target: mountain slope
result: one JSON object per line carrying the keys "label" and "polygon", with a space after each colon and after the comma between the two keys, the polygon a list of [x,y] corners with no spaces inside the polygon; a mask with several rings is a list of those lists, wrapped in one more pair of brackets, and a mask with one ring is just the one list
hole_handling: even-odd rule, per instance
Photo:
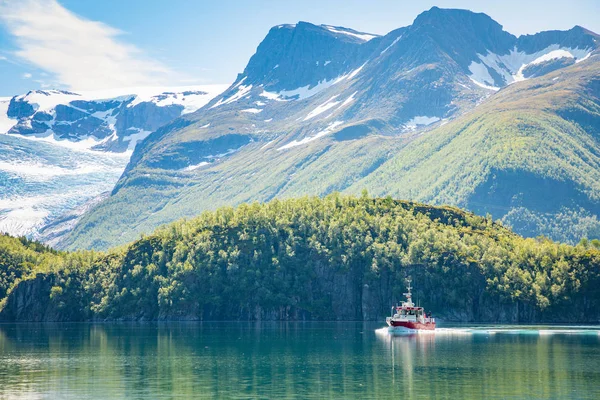
{"label": "mountain slope", "polygon": [[412,142],[398,154],[367,177],[356,182],[350,190],[356,192],[367,186],[376,194],[387,194],[441,204],[456,204],[480,214],[490,213],[525,235],[534,236],[545,234],[564,241],[585,237],[600,237],[600,224],[597,218],[600,214],[600,63],[598,55],[588,60],[537,79],[512,85],[502,90],[472,112]]}
{"label": "mountain slope", "polygon": [[[460,191],[447,182],[434,190],[447,195],[425,197],[433,189],[411,180],[398,187],[385,178],[412,167],[397,160],[411,160],[426,150],[410,143],[425,143],[420,137],[434,138],[451,127],[451,121],[466,118],[507,91],[527,99],[533,92],[516,90],[522,85],[535,85],[535,80],[590,64],[594,76],[597,63],[592,54],[598,46],[597,35],[578,27],[568,31],[552,31],[516,38],[487,16],[466,11],[433,8],[419,16],[411,26],[398,29],[384,36],[363,38],[337,32],[341,29],[303,23],[273,27],[244,71],[228,89],[197,112],[187,115],[154,132],[136,149],[126,170],[109,199],[92,209],[60,245],[67,247],[101,248],[131,240],[163,223],[222,205],[306,194],[324,195],[333,191],[355,191],[363,187],[377,193],[386,194],[382,187],[411,199],[430,198],[434,201],[471,206],[467,198],[454,193],[474,193],[478,185],[484,184],[487,171],[473,164],[459,173],[477,177],[462,180]],[[526,145],[517,150],[523,166],[532,162]],[[557,126],[556,138],[569,133],[564,126]],[[438,169],[453,171],[452,165],[439,164]],[[530,113],[544,112],[544,104],[535,109],[535,103]],[[566,74],[567,79],[576,79],[576,75]],[[491,210],[484,207],[476,210],[482,212]],[[571,234],[567,240],[579,240]],[[491,152],[480,157],[494,157]]]}

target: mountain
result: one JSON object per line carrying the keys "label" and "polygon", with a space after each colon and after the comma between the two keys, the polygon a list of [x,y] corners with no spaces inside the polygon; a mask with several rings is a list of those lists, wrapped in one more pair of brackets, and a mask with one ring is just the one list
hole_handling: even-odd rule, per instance
{"label": "mountain", "polygon": [[197,110],[226,87],[217,85],[184,88],[143,88],[79,93],[55,90],[33,91],[23,95],[0,99],[0,134],[0,148],[0,232],[29,236],[53,244],[78,221],[79,217],[92,205],[108,195],[124,170],[135,146],[150,132],[184,114]]}
{"label": "mountain", "polygon": [[0,312],[2,321],[159,320],[380,320],[405,291],[405,276],[411,276],[415,285],[415,298],[427,299],[427,308],[443,321],[521,323],[548,322],[597,323],[600,318],[600,240],[573,246],[554,243],[546,239],[525,239],[489,219],[449,207],[437,207],[386,198],[353,197],[334,194],[324,198],[308,197],[242,205],[205,213],[192,220],[173,223],[126,246],[103,253],[89,251],[57,252],[29,240],[0,236]]}
{"label": "mountain", "polygon": [[200,108],[226,88],[222,85],[207,85],[182,88],[136,88],[77,93],[63,90],[35,90],[23,95],[0,99],[0,132],[28,137],[43,138],[59,141],[80,143],[84,147],[96,150],[119,152],[135,149],[136,143],[145,138],[148,134],[183,114],[195,111]]}
{"label": "mountain", "polygon": [[[359,191],[366,187],[371,193],[397,195],[409,199],[459,205],[500,218],[525,234],[541,234],[576,243],[584,232],[597,233],[596,177],[597,119],[598,35],[579,27],[566,31],[551,31],[516,37],[486,15],[463,10],[447,10],[434,7],[418,16],[412,25],[379,36],[337,27],[305,23],[273,26],[235,82],[201,109],[181,117],[153,132],[136,148],[125,171],[108,199],[93,207],[59,245],[66,248],[102,248],[132,240],[162,224],[224,205],[309,194],[322,195],[336,191]],[[542,141],[521,139],[520,129],[530,129],[543,137]],[[552,142],[555,157],[539,157],[544,141]],[[556,191],[564,186],[546,186],[548,176],[572,190],[562,195]],[[558,215],[574,230],[566,233],[554,221]],[[513,109],[503,120],[495,112],[511,105]],[[495,191],[494,176],[506,183],[503,191]],[[538,207],[549,195],[554,195],[551,208]],[[486,110],[488,121],[495,121],[491,132],[479,110]],[[510,187],[513,172],[519,175],[520,187]],[[568,94],[570,103],[564,107],[559,104]],[[533,201],[518,201],[518,197],[532,197]],[[530,116],[525,124],[513,122]],[[512,145],[512,151],[496,152]]]}
{"label": "mountain", "polygon": [[404,197],[440,204],[456,204],[482,215],[489,213],[521,234],[532,237],[545,235],[564,242],[572,242],[584,238],[600,238],[600,114],[600,58],[593,55],[589,60],[535,79],[511,85],[503,89],[466,115],[414,140],[371,174],[355,182],[347,191],[357,193],[364,187],[370,188],[372,193]]}

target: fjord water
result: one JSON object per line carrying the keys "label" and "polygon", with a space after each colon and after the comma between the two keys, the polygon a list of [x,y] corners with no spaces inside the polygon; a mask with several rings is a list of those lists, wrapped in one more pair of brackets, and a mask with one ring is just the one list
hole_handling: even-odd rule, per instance
{"label": "fjord water", "polygon": [[600,330],[588,327],[568,328],[545,327],[443,328],[434,333],[413,335],[391,336],[380,324],[362,323],[222,323],[111,324],[0,324],[0,398],[282,398],[515,398],[600,398]]}

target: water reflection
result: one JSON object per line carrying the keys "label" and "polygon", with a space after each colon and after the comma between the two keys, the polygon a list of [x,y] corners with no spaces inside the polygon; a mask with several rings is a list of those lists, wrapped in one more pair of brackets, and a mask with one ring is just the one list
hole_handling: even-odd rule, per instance
{"label": "water reflection", "polygon": [[388,332],[387,327],[376,331],[378,340],[383,341],[388,348],[388,356],[391,366],[392,387],[396,390],[401,390],[406,397],[413,398],[416,394],[414,390],[421,378],[416,375],[415,369],[417,365],[415,362],[416,357],[428,358],[428,354],[432,352],[435,345],[435,339],[434,335],[428,334],[414,334]]}
{"label": "water reflection", "polygon": [[332,398],[349,397],[378,398],[392,396],[407,398],[449,397],[454,398],[539,398],[558,397],[573,398],[600,397],[600,345],[598,335],[535,335],[482,332],[472,334],[459,330],[426,334],[394,336],[372,324],[356,323],[174,323],[166,324],[0,324],[0,398],[126,398],[218,397],[223,398]]}
{"label": "water reflection", "polygon": [[402,388],[406,397],[495,398],[597,398],[600,393],[596,385],[600,382],[600,375],[596,369],[600,364],[600,341],[598,327],[571,327],[567,328],[507,326],[503,327],[478,327],[441,329],[435,332],[422,332],[418,334],[391,334],[385,329],[376,330],[377,339],[387,348],[392,369],[392,381],[397,389]]}

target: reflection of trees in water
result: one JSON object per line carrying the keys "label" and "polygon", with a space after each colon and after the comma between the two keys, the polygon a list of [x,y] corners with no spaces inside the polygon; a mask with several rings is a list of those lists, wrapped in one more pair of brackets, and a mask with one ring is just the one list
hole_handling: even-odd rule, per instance
{"label": "reflection of trees in water", "polygon": [[600,365],[599,337],[525,334],[503,334],[489,335],[440,332],[408,335],[390,335],[386,329],[378,331],[377,339],[386,346],[388,362],[392,367],[392,381],[397,394],[403,394],[408,397],[485,398],[497,397],[570,398],[576,393],[586,393],[586,396],[600,384],[600,374],[597,369]]}
{"label": "reflection of trees in water", "polygon": [[3,356],[10,353],[22,361],[0,366],[0,385],[50,393],[85,393],[94,391],[108,397],[164,395],[189,397],[201,394],[227,397],[228,393],[242,393],[249,396],[278,397],[307,395],[317,393],[327,396],[369,391],[373,383],[373,371],[370,365],[364,363],[362,357],[372,345],[372,338],[366,339],[364,335],[372,329],[361,329],[362,324],[346,323],[322,325],[309,323],[236,324],[200,323],[170,323],[166,324],[96,324],[9,325],[0,327],[0,348]]}
{"label": "reflection of trees in water", "polygon": [[598,378],[598,340],[586,344],[584,340],[558,336],[543,337],[518,335],[466,336],[423,334],[408,336],[391,336],[382,330],[373,335],[373,326],[367,323],[239,323],[92,324],[0,325],[0,388],[12,388],[32,398],[36,392],[98,396],[109,398],[124,397],[230,397],[234,394],[250,397],[372,397],[397,396],[407,398],[428,397],[481,398],[499,396],[569,397],[576,387],[579,393],[594,388]]}

